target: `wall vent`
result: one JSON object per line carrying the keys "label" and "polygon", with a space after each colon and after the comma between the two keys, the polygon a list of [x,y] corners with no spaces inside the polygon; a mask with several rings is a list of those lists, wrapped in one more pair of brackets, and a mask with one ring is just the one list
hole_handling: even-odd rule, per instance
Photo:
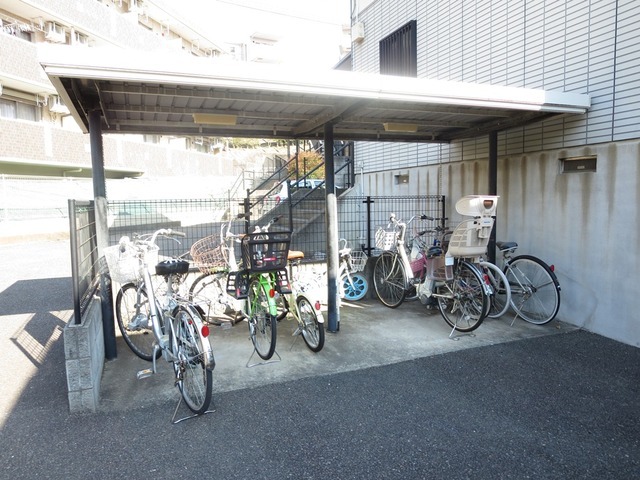
{"label": "wall vent", "polygon": [[561,173],[586,173],[584,172],[596,173],[597,157],[595,156],[588,156],[568,157],[560,159],[561,165]]}

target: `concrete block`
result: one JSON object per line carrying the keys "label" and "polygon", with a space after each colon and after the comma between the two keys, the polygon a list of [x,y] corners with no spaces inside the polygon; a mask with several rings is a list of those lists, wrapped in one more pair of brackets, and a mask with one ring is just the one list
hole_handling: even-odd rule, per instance
{"label": "concrete block", "polygon": [[95,296],[92,300],[80,324],[70,323],[66,326],[64,331],[65,361],[68,391],[69,408],[72,413],[95,412],[99,403],[100,385],[104,364],[105,353],[102,320],[102,311],[99,297]]}
{"label": "concrete block", "polygon": [[88,389],[84,390],[80,390],[68,393],[70,413],[86,413],[90,412],[94,414],[97,410],[98,404],[98,397],[96,391],[93,389]]}

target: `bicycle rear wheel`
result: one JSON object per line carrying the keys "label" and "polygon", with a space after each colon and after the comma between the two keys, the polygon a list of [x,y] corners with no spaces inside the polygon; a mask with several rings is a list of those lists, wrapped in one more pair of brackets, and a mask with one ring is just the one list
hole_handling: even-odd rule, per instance
{"label": "bicycle rear wheel", "polygon": [[359,273],[353,273],[349,274],[346,274],[341,278],[342,288],[341,290],[345,299],[351,301],[357,301],[362,299],[368,291],[368,283],[366,277]]}
{"label": "bicycle rear wheel", "polygon": [[304,341],[308,348],[314,352],[319,352],[323,347],[325,339],[324,325],[319,322],[317,311],[308,299],[303,296],[299,296],[296,300],[297,304],[298,314],[303,324],[301,333]]}
{"label": "bicycle rear wheel", "polygon": [[406,295],[405,274],[405,269],[403,264],[399,255],[389,252],[383,252],[377,259],[374,267],[373,278],[375,292],[381,302],[385,305],[391,308],[397,308],[404,300]]}
{"label": "bicycle rear wheel", "polygon": [[504,270],[512,292],[511,304],[518,315],[528,322],[540,325],[548,323],[556,317],[560,304],[560,287],[557,278],[546,263],[534,256],[522,255],[512,259]]}
{"label": "bicycle rear wheel", "polygon": [[444,283],[436,287],[436,295],[441,314],[448,325],[460,332],[471,332],[480,326],[486,314],[488,298],[485,292],[482,275],[477,268],[465,262],[459,262],[456,268],[453,280]]}
{"label": "bicycle rear wheel", "polygon": [[489,262],[480,262],[479,264],[490,283],[492,290],[489,300],[489,311],[487,316],[491,318],[498,318],[505,314],[510,307],[511,297],[511,290],[507,279],[503,272],[495,265]]}
{"label": "bicycle rear wheel", "polygon": [[265,287],[259,279],[255,278],[250,281],[248,296],[248,305],[249,313],[248,318],[250,337],[256,351],[262,359],[267,360],[271,358],[275,351],[277,331],[277,323],[275,315],[270,314],[269,297]]}
{"label": "bicycle rear wheel", "polygon": [[197,304],[207,302],[203,309],[204,313],[203,318],[206,322],[217,325],[221,325],[224,319],[229,320],[226,316],[232,308],[226,301],[227,297],[226,292],[226,285],[227,273],[218,272],[214,273],[201,275],[194,281],[189,290],[189,300]]}
{"label": "bicycle rear wheel", "polygon": [[[144,360],[149,361],[153,359],[154,346],[155,338],[152,329],[149,301],[146,291],[143,287],[139,287],[133,283],[127,283],[121,287],[116,296],[116,317],[119,328],[123,338],[128,346],[136,355]],[[156,359],[160,357],[161,352],[158,348],[156,352]]]}
{"label": "bicycle rear wheel", "polygon": [[196,310],[187,308],[179,305],[174,312],[177,350],[174,354],[177,358],[173,364],[176,377],[176,383],[189,409],[196,414],[201,414],[207,411],[211,402],[212,392],[212,371],[213,367],[211,351],[208,337],[202,337],[202,330],[203,322]]}

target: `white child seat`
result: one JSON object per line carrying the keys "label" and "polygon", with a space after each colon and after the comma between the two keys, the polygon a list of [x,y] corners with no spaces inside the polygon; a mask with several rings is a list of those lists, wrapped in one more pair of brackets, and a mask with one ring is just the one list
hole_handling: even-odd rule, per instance
{"label": "white child seat", "polygon": [[494,223],[494,218],[498,202],[498,196],[486,195],[469,195],[462,198],[455,203],[456,211],[461,215],[474,217],[473,219],[462,221],[454,230],[451,236],[447,253],[448,256],[457,257],[476,257],[484,254],[487,246]]}

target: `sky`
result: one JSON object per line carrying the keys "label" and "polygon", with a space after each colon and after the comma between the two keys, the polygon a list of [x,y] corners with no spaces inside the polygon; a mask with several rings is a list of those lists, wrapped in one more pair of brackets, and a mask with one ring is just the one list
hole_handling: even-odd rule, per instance
{"label": "sky", "polygon": [[246,42],[251,35],[257,32],[278,36],[283,63],[292,63],[302,66],[312,65],[329,68],[333,67],[341,58],[340,45],[345,39],[342,27],[349,24],[350,0],[180,0],[164,0],[174,8],[179,4],[179,14],[200,27],[203,32],[211,32],[211,40],[222,42]]}

